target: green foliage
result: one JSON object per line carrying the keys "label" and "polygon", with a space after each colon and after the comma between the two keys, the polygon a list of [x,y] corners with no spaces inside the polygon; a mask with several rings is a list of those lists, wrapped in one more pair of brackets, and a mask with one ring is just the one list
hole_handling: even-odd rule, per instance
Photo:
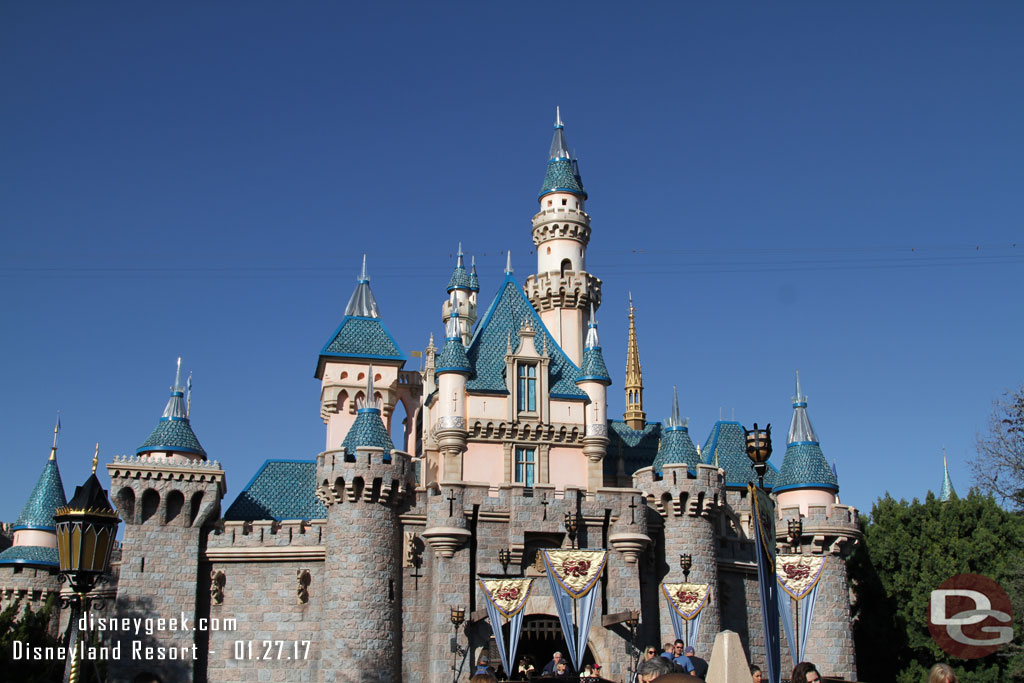
{"label": "green foliage", "polygon": [[[860,518],[865,540],[851,558],[849,569],[856,596],[854,611],[859,676],[862,681],[892,681],[920,683],[933,663],[946,662],[953,666],[964,683],[997,683],[1024,679],[1024,652],[1020,650],[1022,582],[1020,564],[1024,549],[1024,517],[1001,508],[994,499],[972,490],[966,498],[940,502],[930,492],[924,502],[897,501],[887,495],[876,502],[869,518]],[[927,629],[927,611],[931,591],[951,576],[961,573],[976,573],[994,578],[1010,595],[1014,605],[1015,643],[981,660],[954,660],[938,647]]]}
{"label": "green foliage", "polygon": [[18,681],[25,683],[44,683],[61,680],[63,672],[63,660],[49,661],[38,661],[14,660],[13,655],[13,642],[18,641],[30,643],[34,646],[57,646],[57,641],[50,633],[51,622],[56,617],[55,613],[56,607],[55,598],[52,594],[39,612],[33,612],[29,606],[23,608],[20,598],[0,613],[0,670],[5,680]]}

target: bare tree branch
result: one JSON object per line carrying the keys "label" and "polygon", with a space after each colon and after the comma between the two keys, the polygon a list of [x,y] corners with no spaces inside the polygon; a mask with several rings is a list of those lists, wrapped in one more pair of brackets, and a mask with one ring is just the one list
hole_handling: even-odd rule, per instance
{"label": "bare tree branch", "polygon": [[993,411],[989,419],[987,432],[976,436],[977,455],[971,466],[977,486],[984,492],[991,493],[1004,505],[1008,504],[1024,510],[1024,385],[1014,391],[1009,391],[993,403]]}

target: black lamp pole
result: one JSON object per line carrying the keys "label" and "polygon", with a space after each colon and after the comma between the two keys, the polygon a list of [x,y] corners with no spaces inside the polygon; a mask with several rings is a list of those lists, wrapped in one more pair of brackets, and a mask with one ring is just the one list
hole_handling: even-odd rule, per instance
{"label": "black lamp pole", "polygon": [[452,644],[453,662],[452,667],[453,679],[453,683],[456,683],[458,679],[458,672],[457,668],[458,658],[466,654],[466,650],[461,647],[458,642],[458,630],[465,620],[465,609],[461,607],[450,607],[450,619],[453,626],[453,634]]}

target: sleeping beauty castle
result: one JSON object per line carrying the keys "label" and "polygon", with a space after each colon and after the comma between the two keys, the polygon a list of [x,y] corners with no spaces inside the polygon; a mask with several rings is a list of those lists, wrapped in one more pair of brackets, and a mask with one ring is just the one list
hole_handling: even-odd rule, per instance
{"label": "sleeping beauty castle", "polygon": [[[109,665],[110,681],[400,681],[418,683],[467,679],[481,653],[508,672],[526,655],[540,668],[559,649],[575,668],[597,663],[603,679],[629,680],[633,648],[682,638],[707,660],[718,632],[735,631],[749,660],[764,667],[766,656],[749,485],[756,482],[740,422],[720,420],[696,443],[674,399],[664,423],[647,420],[636,309],[623,292],[615,296],[628,314],[627,360],[622,384],[627,406],[621,420],[607,414],[613,376],[605,364],[597,317],[603,301],[602,281],[587,269],[587,247],[594,238],[581,174],[558,116],[532,223],[537,272],[519,280],[509,263],[503,273],[479,275],[459,251],[449,282],[437,283],[444,334],[422,351],[422,371],[409,368],[372,291],[366,261],[343,314],[316,358],[325,449],[304,461],[267,460],[240,493],[229,497],[224,471],[193,430],[180,370],[158,423],[132,454],[106,463],[111,501],[125,525],[110,575],[96,588],[112,599],[100,616],[183,617],[198,629],[98,633],[102,642],[142,638],[157,656],[134,657],[127,647]],[[839,503],[837,478],[813,429],[798,376],[784,457],[771,460],[763,483],[774,501],[783,671],[797,658],[814,661],[823,674],[856,679],[846,555],[858,539],[857,510]],[[67,503],[58,467],[56,432],[52,450],[19,518],[7,531],[0,559],[0,593],[4,606],[20,598],[34,607],[59,590],[54,512]],[[392,441],[392,418],[400,403],[407,416],[400,444]]]}

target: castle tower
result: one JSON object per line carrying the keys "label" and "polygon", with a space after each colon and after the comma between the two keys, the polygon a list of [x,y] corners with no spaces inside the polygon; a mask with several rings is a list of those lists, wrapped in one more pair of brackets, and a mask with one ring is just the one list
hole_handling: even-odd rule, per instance
{"label": "castle tower", "polygon": [[[210,461],[191,428],[181,378],[180,358],[171,395],[156,428],[138,449],[135,457],[117,456],[107,467],[115,506],[125,525],[116,604],[117,616],[131,618],[156,614],[163,616],[185,615],[192,622],[204,613],[200,566],[200,549],[204,535],[203,526],[219,518],[221,501],[226,491],[225,475],[218,462]],[[178,660],[138,660],[127,656],[111,663],[111,679],[132,680],[143,672],[166,680],[190,680],[194,670],[205,670],[206,633],[196,630],[167,630],[154,632],[147,644],[156,647],[177,648],[177,652],[196,650],[198,661],[189,657]],[[121,648],[129,652],[132,637],[126,636]]]}
{"label": "castle tower", "polygon": [[59,591],[58,571],[59,565],[55,528],[54,514],[58,508],[66,505],[66,498],[56,458],[57,440],[60,425],[59,420],[54,428],[53,443],[50,454],[38,479],[13,527],[13,545],[0,553],[0,608],[6,607],[19,597],[27,599],[34,610],[40,609],[48,596]]}
{"label": "castle tower", "polygon": [[343,320],[320,351],[315,377],[321,381],[321,416],[326,426],[326,449],[336,448],[346,436],[357,418],[357,398],[373,399],[362,395],[367,381],[368,364],[375,366],[374,384],[376,393],[382,400],[382,417],[389,432],[391,416],[398,401],[404,402],[408,419],[405,444],[416,430],[412,418],[422,385],[417,372],[403,372],[406,357],[381,319],[378,305],[371,289],[364,254],[362,269],[355,288],[345,309]]}
{"label": "castle tower", "polygon": [[[824,567],[819,581],[814,614],[806,651],[799,654],[801,659],[815,662],[824,674],[856,681],[856,669],[850,611],[849,588],[846,559],[861,537],[857,509],[837,503],[839,486],[834,472],[823,455],[818,438],[807,414],[807,397],[802,394],[798,372],[796,378],[796,393],[793,399],[794,414],[788,436],[786,453],[778,475],[774,481],[779,519],[776,525],[776,538],[782,552],[824,555]],[[799,519],[802,525],[801,535],[797,538],[788,537],[789,521]],[[788,649],[783,646],[784,666],[788,663]]]}
{"label": "castle tower", "polygon": [[576,381],[576,385],[586,392],[590,401],[586,408],[585,435],[583,441],[588,470],[587,483],[588,490],[595,491],[604,485],[603,461],[607,453],[609,442],[607,420],[607,387],[612,383],[602,354],[598,333],[598,326],[592,303],[579,378]]}
{"label": "castle tower", "polygon": [[943,455],[944,471],[944,476],[942,485],[939,496],[940,501],[946,502],[957,498],[949,473],[947,459],[944,451]]}
{"label": "castle tower", "polygon": [[447,326],[454,310],[458,310],[460,333],[464,347],[469,344],[473,326],[477,318],[476,300],[479,289],[479,284],[474,263],[472,267],[472,272],[468,274],[464,264],[464,255],[460,242],[457,254],[457,264],[449,282],[447,290],[449,297],[445,300],[442,310],[443,323]]}
{"label": "castle tower", "polygon": [[438,416],[435,436],[440,453],[439,471],[442,481],[457,481],[462,479],[463,465],[462,458],[466,448],[468,437],[466,418],[466,384],[472,369],[463,342],[457,296],[454,290],[450,296],[451,315],[447,322],[445,342],[436,360],[436,374],[438,386]]}
{"label": "castle tower", "polygon": [[373,383],[374,371],[370,366],[364,396],[357,401],[357,418],[340,446],[317,455],[317,496],[327,507],[327,521],[324,530],[325,559],[324,572],[325,589],[322,603],[323,637],[318,645],[321,649],[320,681],[324,683],[386,683],[401,680],[402,536],[399,505],[415,490],[415,474],[409,455],[395,449],[382,420],[382,400],[377,398]]}
{"label": "castle tower", "polygon": [[577,161],[571,157],[559,112],[556,107],[556,123],[546,172],[539,198],[540,210],[532,219],[532,234],[538,257],[537,274],[527,278],[524,289],[530,302],[555,340],[575,365],[579,366],[582,361],[586,314],[591,302],[596,310],[601,304],[601,281],[586,271],[586,249],[591,235],[590,218],[585,211],[586,194],[580,176]]}
{"label": "castle tower", "polygon": [[700,462],[700,456],[688,432],[688,420],[680,417],[677,391],[674,385],[673,390],[673,402],[671,415],[665,422],[657,454],[653,463],[654,472],[662,477],[664,468],[667,465],[686,464],[690,471],[696,472],[696,467]]}
{"label": "castle tower", "polygon": [[625,383],[626,405],[624,420],[631,429],[638,430],[643,429],[646,422],[646,415],[643,409],[643,392],[642,369],[639,357],[635,321],[635,309],[630,293],[629,300],[629,324]]}

